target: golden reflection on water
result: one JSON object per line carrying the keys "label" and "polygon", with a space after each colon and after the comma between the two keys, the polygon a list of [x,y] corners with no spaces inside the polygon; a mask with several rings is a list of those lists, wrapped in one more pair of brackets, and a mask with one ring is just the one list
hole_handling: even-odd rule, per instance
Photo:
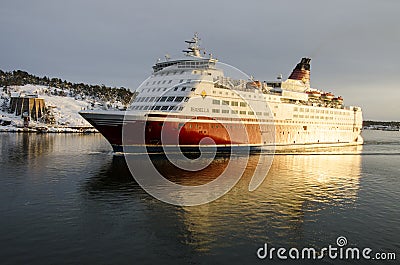
{"label": "golden reflection on water", "polygon": [[[250,192],[248,188],[259,159],[269,160],[268,155],[254,155],[250,156],[246,169],[241,179],[233,189],[218,200],[204,205],[193,207],[184,207],[184,211],[180,214],[186,230],[182,235],[184,243],[191,245],[198,251],[208,251],[216,243],[214,238],[232,238],[243,237],[265,241],[270,235],[273,239],[278,237],[293,238],[293,242],[297,242],[304,232],[303,224],[306,219],[312,222],[312,218],[321,211],[331,207],[353,207],[358,195],[361,164],[360,147],[339,150],[333,149],[318,153],[286,154],[278,154],[274,156],[274,160],[268,174],[262,184],[255,191]],[[207,171],[207,175],[191,172],[191,177],[184,175],[182,184],[190,185],[190,182],[198,182],[197,178],[206,178],[211,180],[215,177],[210,172],[221,172],[228,162],[228,158],[218,158],[212,163]]]}

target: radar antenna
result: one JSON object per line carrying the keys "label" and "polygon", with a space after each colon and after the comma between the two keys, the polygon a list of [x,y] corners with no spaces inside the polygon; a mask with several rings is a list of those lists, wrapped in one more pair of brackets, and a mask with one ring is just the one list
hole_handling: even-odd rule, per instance
{"label": "radar antenna", "polygon": [[183,50],[184,53],[189,56],[201,57],[200,53],[201,47],[200,49],[199,44],[200,38],[198,37],[198,33],[196,32],[191,40],[187,40],[185,41],[188,45],[188,46],[187,50]]}

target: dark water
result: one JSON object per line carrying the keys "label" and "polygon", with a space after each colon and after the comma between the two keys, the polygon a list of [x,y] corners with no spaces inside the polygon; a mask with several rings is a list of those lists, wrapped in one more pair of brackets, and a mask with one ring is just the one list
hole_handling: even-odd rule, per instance
{"label": "dark water", "polygon": [[[276,155],[267,177],[261,186],[254,192],[247,191],[253,165],[251,157],[248,167],[241,180],[231,191],[217,201],[198,207],[180,207],[168,205],[149,196],[131,177],[123,156],[114,156],[109,146],[100,135],[56,135],[0,134],[1,155],[0,160],[0,264],[253,264],[285,264],[284,260],[258,260],[256,250],[265,243],[275,247],[312,247],[321,248],[335,243],[338,236],[345,236],[351,246],[368,247],[376,251],[395,252],[400,260],[400,163],[400,132],[364,131],[366,143],[361,151],[353,148],[328,150],[324,152]],[[224,167],[228,158],[220,157],[211,166],[217,171]],[[198,181],[210,176],[194,173],[186,181]],[[180,179],[172,169],[165,172],[175,179]],[[376,265],[395,261],[375,261]]]}

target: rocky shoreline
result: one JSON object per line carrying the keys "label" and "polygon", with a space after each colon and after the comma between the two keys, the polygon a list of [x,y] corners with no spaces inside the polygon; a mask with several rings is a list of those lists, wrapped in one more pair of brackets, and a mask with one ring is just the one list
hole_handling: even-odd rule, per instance
{"label": "rocky shoreline", "polygon": [[21,127],[17,127],[9,125],[10,126],[0,126],[0,133],[6,132],[9,133],[86,133],[84,134],[91,133],[98,133],[98,132],[95,128],[91,127],[74,128],[68,127],[31,127],[25,128]]}

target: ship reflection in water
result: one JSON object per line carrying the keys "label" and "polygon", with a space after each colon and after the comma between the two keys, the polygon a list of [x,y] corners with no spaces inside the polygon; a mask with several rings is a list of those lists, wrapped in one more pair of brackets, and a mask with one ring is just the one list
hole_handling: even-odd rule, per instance
{"label": "ship reflection in water", "polygon": [[[131,191],[130,198],[140,198],[135,202],[152,210],[146,220],[146,225],[149,233],[159,240],[176,240],[177,235],[182,244],[199,253],[224,252],[227,248],[239,246],[241,251],[248,252],[245,256],[252,255],[256,245],[265,242],[287,246],[300,246],[305,242],[318,245],[328,241],[325,229],[336,225],[334,221],[322,220],[323,212],[354,207],[360,185],[361,147],[349,147],[341,150],[330,149],[319,152],[276,154],[267,176],[261,185],[253,192],[249,192],[249,184],[259,160],[271,160],[270,155],[256,154],[250,156],[244,173],[241,179],[230,192],[217,200],[204,205],[193,207],[179,207],[166,204],[147,196],[141,188],[131,177],[123,156],[114,156],[112,161],[96,178],[92,178],[87,184],[86,188],[91,195],[105,190],[119,192],[126,195]],[[197,172],[179,170],[161,156],[156,156],[151,158],[156,168],[169,180],[184,185],[200,185],[213,180],[225,169],[230,159],[235,159],[238,165],[244,157],[218,157],[204,170]],[[231,257],[239,257],[241,253],[232,253]]]}

